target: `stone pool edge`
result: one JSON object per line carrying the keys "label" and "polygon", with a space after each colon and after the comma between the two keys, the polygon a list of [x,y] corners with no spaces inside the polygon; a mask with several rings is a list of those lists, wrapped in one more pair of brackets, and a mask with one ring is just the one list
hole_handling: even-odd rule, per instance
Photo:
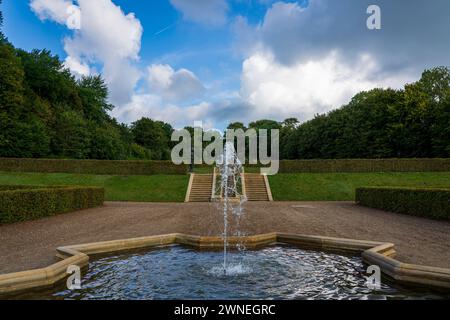
{"label": "stone pool edge", "polygon": [[[234,244],[243,241],[248,248],[255,248],[278,243],[290,244],[301,248],[360,254],[364,262],[370,265],[378,265],[383,273],[398,282],[424,286],[450,289],[450,269],[403,263],[395,259],[395,245],[391,243],[368,241],[349,239],[273,232],[271,233],[237,238],[233,237],[229,238],[229,243]],[[174,244],[186,245],[202,249],[222,248],[223,244],[221,237],[212,237],[196,236],[178,233],[171,234],[91,243],[59,247],[56,256],[62,260],[47,267],[25,271],[0,275],[0,297],[20,293],[29,290],[38,290],[51,287],[68,277],[67,268],[72,265],[76,265],[82,268],[89,265],[89,255],[111,253],[135,249],[149,248]]]}

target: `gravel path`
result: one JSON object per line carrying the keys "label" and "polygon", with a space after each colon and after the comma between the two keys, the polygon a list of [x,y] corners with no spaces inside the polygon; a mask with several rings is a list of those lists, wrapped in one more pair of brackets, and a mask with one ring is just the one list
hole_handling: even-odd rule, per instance
{"label": "gravel path", "polygon": [[[7,225],[0,225],[0,274],[47,266],[56,261],[55,250],[58,246],[170,233],[177,232],[198,235],[219,235],[222,227],[222,217],[217,211],[215,204],[203,203],[141,203],[107,202],[103,207],[75,212],[37,220]],[[246,204],[246,214],[241,223],[241,230],[248,234],[264,233],[274,231],[391,242],[395,243],[399,259],[406,262],[450,268],[450,223],[407,216],[361,207],[349,202],[257,202]]]}

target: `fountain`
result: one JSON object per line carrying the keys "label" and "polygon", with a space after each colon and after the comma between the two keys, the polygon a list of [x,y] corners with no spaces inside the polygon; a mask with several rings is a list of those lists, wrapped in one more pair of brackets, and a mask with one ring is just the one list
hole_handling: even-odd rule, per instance
{"label": "fountain", "polygon": [[[216,202],[223,224],[222,236],[209,237],[175,234],[113,241],[57,248],[60,256],[72,261],[78,259],[86,264],[87,254],[96,254],[95,258],[89,261],[89,268],[82,278],[80,290],[69,290],[61,285],[41,292],[30,291],[18,297],[24,299],[407,299],[411,298],[430,299],[449,299],[450,295],[444,292],[422,289],[409,289],[385,281],[377,291],[367,286],[366,267],[360,253],[376,249],[388,254],[393,248],[392,244],[378,243],[344,239],[323,238],[315,236],[276,233],[248,236],[241,231],[241,220],[244,215],[245,190],[244,169],[235,151],[234,144],[227,142],[223,154],[218,157],[214,171],[215,183],[212,197]],[[32,276],[29,280],[31,284],[37,286],[34,281],[43,277]],[[246,263],[231,263],[242,256]],[[23,285],[24,278],[21,274],[17,281]],[[57,270],[64,273],[64,269],[59,265]],[[59,279],[65,276],[54,273]],[[338,253],[330,252],[333,247]]]}
{"label": "fountain", "polygon": [[[242,193],[242,189],[241,178],[243,174],[243,168],[242,163],[238,157],[232,142],[226,142],[224,149],[224,153],[220,155],[216,163],[220,177],[218,186],[216,186],[215,194],[219,194],[219,205],[223,208],[219,211],[223,212],[223,231],[222,235],[223,239],[223,272],[225,276],[227,273],[227,262],[228,249],[229,223],[230,213],[234,220],[236,227],[235,237],[242,237],[242,234],[239,229],[239,223],[241,218],[244,213],[243,204],[246,200]],[[237,242],[237,248],[240,252],[245,249],[242,242]]]}

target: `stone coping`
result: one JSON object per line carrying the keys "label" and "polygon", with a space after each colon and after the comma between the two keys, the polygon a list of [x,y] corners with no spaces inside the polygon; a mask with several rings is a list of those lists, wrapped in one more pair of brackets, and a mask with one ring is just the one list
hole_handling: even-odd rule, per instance
{"label": "stone coping", "polygon": [[[450,289],[450,269],[432,267],[403,263],[394,259],[395,253],[394,244],[388,243],[296,234],[278,233],[272,233],[243,237],[229,237],[230,245],[242,242],[251,249],[279,243],[294,245],[300,248],[357,254],[361,254],[365,263],[379,266],[382,273],[399,282],[425,286]],[[67,246],[57,248],[56,256],[63,260],[44,268],[0,275],[0,296],[11,295],[30,290],[38,290],[51,287],[67,278],[67,268],[72,265],[76,265],[82,268],[89,265],[89,255],[104,254],[136,249],[151,248],[175,244],[185,245],[201,249],[220,249],[223,245],[222,237],[204,237],[175,233],[165,235],[144,237]]]}

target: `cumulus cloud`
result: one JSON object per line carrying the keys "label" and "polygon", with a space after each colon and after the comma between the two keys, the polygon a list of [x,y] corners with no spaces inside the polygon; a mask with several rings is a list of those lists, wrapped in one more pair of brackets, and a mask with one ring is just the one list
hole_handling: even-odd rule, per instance
{"label": "cumulus cloud", "polygon": [[337,51],[333,51],[323,58],[305,61],[288,66],[277,62],[272,53],[256,54],[245,60],[243,66],[241,96],[251,107],[251,116],[260,118],[267,117],[280,120],[290,117],[295,116],[303,120],[312,118],[316,113],[324,112],[342,105],[348,102],[355,93],[377,87],[398,87],[410,80],[409,75],[393,75],[389,77],[378,78],[374,77],[379,71],[379,66],[374,58],[369,55],[361,55],[357,60],[347,64],[344,58]]}
{"label": "cumulus cloud", "polygon": [[65,24],[69,16],[69,9],[73,4],[71,0],[31,0],[30,5],[31,9],[35,12],[41,20],[52,20],[57,22],[61,24]]}
{"label": "cumulus cloud", "polygon": [[206,90],[203,85],[199,80],[194,73],[186,69],[180,69],[176,71],[170,66],[166,64],[155,64],[148,67],[148,80],[151,91],[159,94],[166,100],[172,102],[178,102],[200,98]]}
{"label": "cumulus cloud", "polygon": [[212,121],[209,118],[213,105],[207,102],[203,102],[196,104],[182,107],[178,105],[164,102],[161,96],[147,93],[145,94],[138,94],[134,95],[131,101],[122,107],[117,109],[113,110],[113,116],[117,117],[129,123],[137,120],[142,117],[146,117],[170,123],[177,128],[181,128],[188,125],[193,125],[194,121],[202,120],[212,125]]}
{"label": "cumulus cloud", "polygon": [[[110,93],[110,101],[117,106],[112,113],[122,121],[131,122],[145,116],[181,125],[187,125],[191,122],[198,119],[207,118],[212,107],[211,103],[203,102],[189,105],[189,101],[201,98],[206,89],[193,72],[183,68],[175,70],[169,65],[155,64],[150,66],[142,73],[136,63],[139,59],[143,29],[140,22],[133,13],[125,13],[110,0],[77,0],[77,7],[81,14],[81,29],[74,31],[72,35],[64,39],[64,48],[67,54],[65,65],[75,75],[79,77],[94,73],[96,65],[102,66],[102,75],[106,79]],[[49,19],[61,24],[66,24],[68,8],[75,5],[71,0],[30,0],[30,6],[41,20]],[[140,93],[136,93],[136,84],[141,79],[146,80],[149,86]],[[210,10],[222,7],[220,1],[213,5],[207,6]],[[177,2],[186,11],[187,17],[191,17],[187,6]]]}
{"label": "cumulus cloud", "polygon": [[[139,59],[139,54],[143,29],[139,21],[133,13],[126,14],[110,0],[77,0],[78,8],[81,14],[81,28],[68,37],[64,39],[64,48],[68,56],[64,64],[76,75],[86,75],[90,73],[89,65],[98,63],[102,65],[102,71],[110,90],[110,99],[112,103],[120,105],[129,101],[133,95],[135,86],[141,75],[133,63]],[[39,17],[51,19],[59,23],[64,24],[67,18],[64,14],[69,6],[76,6],[69,0],[31,0],[30,5],[32,9]]]}
{"label": "cumulus cloud", "polygon": [[244,57],[241,81],[241,97],[249,106],[250,118],[269,117],[281,120],[285,117],[296,116],[302,120],[309,119],[315,114],[328,111],[348,102],[353,95],[360,91],[380,87],[401,87],[406,83],[416,80],[424,69],[443,64],[450,65],[450,42],[443,40],[448,37],[445,33],[450,27],[450,21],[445,17],[450,9],[450,1],[438,0],[431,5],[420,0],[402,1],[377,0],[382,12],[382,29],[376,31],[368,30],[366,26],[366,9],[374,1],[364,0],[310,0],[308,6],[304,7],[295,2],[276,2],[267,11],[263,20],[255,26],[249,25],[244,17],[238,17],[233,23],[237,42],[236,47]]}
{"label": "cumulus cloud", "polygon": [[[245,17],[235,17],[231,26],[235,36],[235,48],[242,57],[241,87],[231,86],[207,90],[195,74],[187,69],[175,69],[170,65],[154,64],[141,70],[137,67],[143,30],[140,22],[133,13],[126,13],[110,0],[30,0],[30,6],[40,19],[67,25],[67,8],[74,5],[81,13],[82,27],[64,40],[64,47],[68,56],[64,64],[77,76],[92,74],[99,65],[111,91],[110,101],[119,107],[112,112],[122,121],[130,122],[144,116],[170,122],[177,126],[192,124],[193,120],[203,120],[211,125],[228,121],[247,121],[268,117],[280,120],[294,116],[306,121],[317,113],[325,112],[348,102],[355,93],[377,87],[402,87],[405,83],[418,79],[422,70],[438,65],[450,65],[450,44],[447,33],[450,28],[450,21],[447,17],[450,7],[449,0],[434,0],[432,4],[421,0],[398,1],[376,0],[382,11],[382,29],[374,31],[366,29],[367,7],[375,2],[371,0],[323,0],[293,1],[258,0],[268,7],[262,20],[255,24],[248,23]],[[210,26],[221,26],[227,23],[231,10],[226,0],[169,0],[173,7],[182,13],[184,20]],[[136,85],[142,78],[149,85],[136,93]],[[233,91],[233,96],[228,95],[225,91]]]}
{"label": "cumulus cloud", "polygon": [[226,0],[170,0],[170,3],[179,11],[183,14],[183,19],[194,22],[214,26],[219,26],[225,24],[227,20],[227,16],[229,8]]}
{"label": "cumulus cloud", "polygon": [[421,0],[398,1],[386,0],[377,0],[376,4],[380,6],[382,17],[382,30],[368,30],[366,23],[367,15],[366,11],[369,5],[374,4],[373,0],[310,0],[308,7],[302,7],[297,3],[276,2],[267,12],[263,21],[256,29],[261,41],[273,52],[277,60],[285,64],[294,63],[301,59],[327,55],[332,50],[338,49],[351,59],[355,58],[362,52],[370,53],[391,67],[395,65],[399,68],[426,58],[428,64],[440,63],[442,58],[447,57],[450,49],[450,42],[446,41],[450,22],[447,16],[450,9],[450,2],[446,0],[435,0],[432,4]]}
{"label": "cumulus cloud", "polygon": [[75,76],[79,77],[84,76],[88,76],[91,72],[89,65],[86,63],[84,63],[73,57],[69,56],[70,57],[67,57],[64,64],[66,68],[68,68]]}

